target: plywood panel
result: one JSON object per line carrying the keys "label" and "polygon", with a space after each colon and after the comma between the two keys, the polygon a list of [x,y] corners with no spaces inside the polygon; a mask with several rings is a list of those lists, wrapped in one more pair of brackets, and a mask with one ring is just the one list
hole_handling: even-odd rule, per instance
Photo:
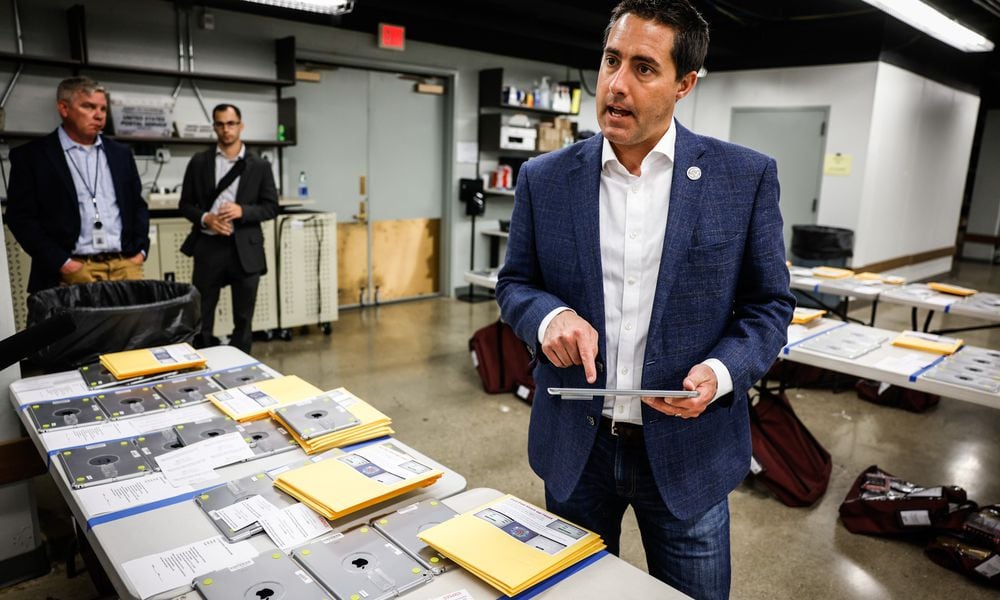
{"label": "plywood panel", "polygon": [[379,301],[383,302],[438,293],[440,288],[439,266],[440,258],[440,219],[410,219],[400,220],[374,221],[373,226],[373,243],[372,256],[373,284],[378,290]]}
{"label": "plywood panel", "polygon": [[359,305],[362,290],[367,291],[368,267],[368,240],[367,225],[363,223],[337,223],[337,257],[338,305],[342,307]]}

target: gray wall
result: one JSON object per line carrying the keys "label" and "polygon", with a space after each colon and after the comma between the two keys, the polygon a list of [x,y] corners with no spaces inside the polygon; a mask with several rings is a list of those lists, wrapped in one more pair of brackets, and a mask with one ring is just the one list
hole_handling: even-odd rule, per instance
{"label": "gray wall", "polygon": [[[408,41],[405,53],[378,49],[374,35],[213,9],[216,30],[202,31],[192,21],[196,71],[274,77],[274,40],[291,35],[296,36],[298,57],[331,62],[441,74],[454,78],[453,110],[449,120],[451,143],[477,141],[478,70],[503,66],[513,82],[529,83],[545,74],[557,80],[578,78],[562,66]],[[178,68],[174,5],[160,0],[94,0],[86,3],[90,61],[133,64],[172,69]],[[54,87],[67,72],[56,68],[28,67],[7,105],[7,130],[49,131],[59,123],[54,108]],[[461,273],[468,268],[470,237],[469,222],[457,200],[458,178],[476,176],[476,165],[457,163],[454,150],[451,174],[442,203],[444,209],[443,288],[446,292],[461,284]],[[69,57],[64,10],[80,0],[20,0],[25,53]],[[200,87],[209,107],[220,101],[232,101],[243,108],[247,139],[273,139],[277,125],[274,88],[201,82]],[[104,82],[113,92],[141,95],[170,95],[174,85],[172,80],[96,72],[88,74]],[[196,149],[172,147],[174,159],[163,167],[156,187],[172,187],[180,183],[188,157]],[[204,122],[191,87],[186,83],[174,108],[177,122]],[[0,0],[0,51],[16,51],[10,0]],[[491,198],[485,218],[476,222],[479,230],[496,225],[496,219],[509,217],[514,199]],[[592,99],[584,95],[580,128],[597,130]],[[138,165],[144,181],[151,184],[158,166],[150,160],[140,159]],[[485,236],[476,235],[477,266],[485,266],[488,246]],[[299,113],[300,136],[312,120],[332,117]],[[6,85],[13,66],[0,63],[0,80]],[[295,182],[287,172],[283,183],[287,195],[294,195]],[[584,73],[592,88],[596,80],[596,71]],[[419,140],[400,140],[421,152]],[[315,209],[324,210],[323,199],[319,199]],[[0,147],[0,156],[6,156],[6,149]],[[343,221],[350,215],[337,215]]]}

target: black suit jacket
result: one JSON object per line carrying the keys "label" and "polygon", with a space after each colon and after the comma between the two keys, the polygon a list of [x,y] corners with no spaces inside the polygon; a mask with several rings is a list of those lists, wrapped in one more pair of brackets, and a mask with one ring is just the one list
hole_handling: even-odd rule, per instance
{"label": "black suit jacket", "polygon": [[[267,269],[260,222],[275,218],[278,211],[277,193],[270,164],[247,151],[245,157],[246,167],[239,180],[235,201],[243,208],[243,216],[233,222],[234,227],[233,236],[242,268],[248,273],[266,273]],[[199,254],[198,241],[204,236],[201,232],[201,216],[210,209],[215,199],[216,178],[215,169],[216,147],[193,156],[187,167],[183,183],[179,207],[183,215],[193,223],[192,230],[181,249],[197,259]]]}
{"label": "black suit jacket", "polygon": [[[11,172],[8,190],[7,223],[19,244],[33,259],[27,288],[30,293],[58,285],[60,268],[70,256],[79,237],[81,227],[77,193],[57,131],[10,151]],[[129,257],[149,250],[148,232],[149,226],[147,205],[141,195],[141,182],[131,150],[126,146],[104,137],[103,141],[105,154],[111,173],[122,225],[121,240],[121,253]]]}

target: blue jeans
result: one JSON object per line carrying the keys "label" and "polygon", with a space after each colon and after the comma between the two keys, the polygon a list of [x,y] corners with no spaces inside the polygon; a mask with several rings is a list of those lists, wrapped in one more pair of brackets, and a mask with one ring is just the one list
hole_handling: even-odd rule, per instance
{"label": "blue jeans", "polygon": [[687,520],[678,520],[667,509],[656,486],[644,445],[623,443],[619,438],[601,429],[577,487],[565,502],[557,502],[546,488],[547,510],[600,534],[612,554],[619,555],[622,518],[628,505],[632,505],[636,515],[650,574],[658,579],[698,600],[726,600],[729,596],[731,576],[728,503],[725,499],[702,514]]}

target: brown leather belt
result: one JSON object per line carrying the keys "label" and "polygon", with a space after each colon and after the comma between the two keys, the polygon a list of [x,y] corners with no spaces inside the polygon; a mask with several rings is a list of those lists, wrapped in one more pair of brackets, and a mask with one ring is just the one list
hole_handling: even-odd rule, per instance
{"label": "brown leather belt", "polygon": [[129,258],[119,252],[107,252],[105,253],[101,253],[89,255],[73,255],[71,258],[78,261],[107,262],[114,260]]}
{"label": "brown leather belt", "polygon": [[600,430],[609,433],[613,436],[617,437],[621,442],[630,445],[644,445],[643,426],[634,424],[621,422],[615,423],[610,419],[606,417],[601,417],[599,426]]}

